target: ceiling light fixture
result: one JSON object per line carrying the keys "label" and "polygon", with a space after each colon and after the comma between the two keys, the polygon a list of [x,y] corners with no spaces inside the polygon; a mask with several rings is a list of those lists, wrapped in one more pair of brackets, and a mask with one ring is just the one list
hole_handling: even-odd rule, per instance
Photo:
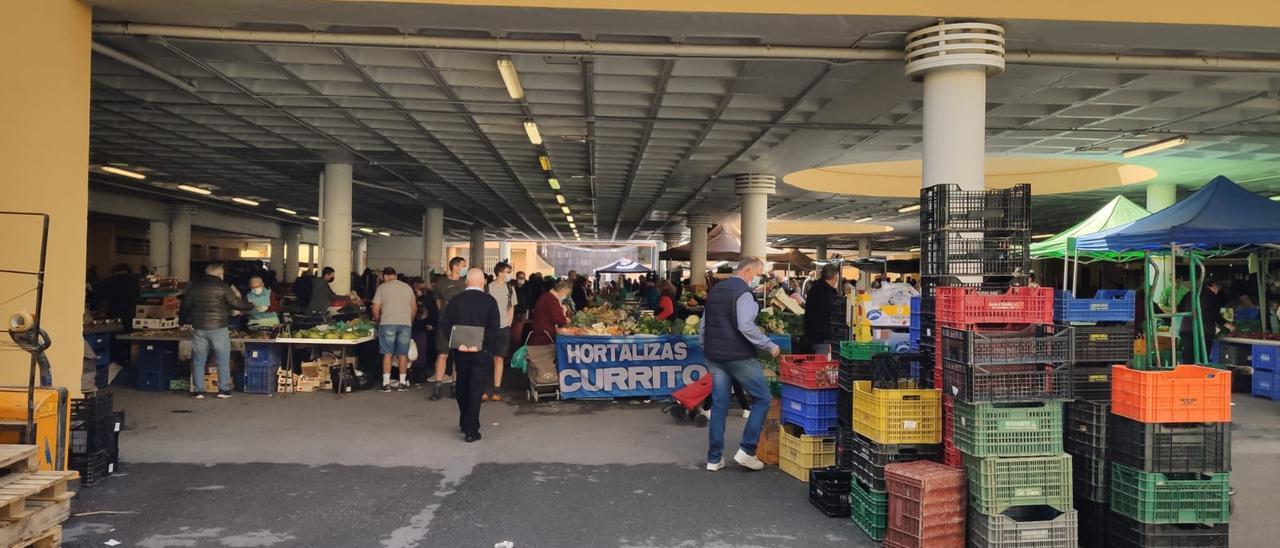
{"label": "ceiling light fixture", "polygon": [[561,211],[567,215],[571,213],[571,210],[566,206],[561,206]]}
{"label": "ceiling light fixture", "polygon": [[1280,195],[1274,195],[1276,196],[1272,196],[1270,199],[1274,201],[1280,201]]}
{"label": "ceiling light fixture", "polygon": [[128,170],[107,165],[104,165],[99,168],[105,172],[123,176],[134,179],[141,180],[146,179],[146,175]]}
{"label": "ceiling light fixture", "polygon": [[1144,155],[1179,146],[1187,143],[1189,139],[1185,136],[1177,136],[1125,150],[1120,155],[1125,158],[1130,158]]}
{"label": "ceiling light fixture", "polygon": [[361,227],[358,229],[362,232],[371,234],[374,233],[374,230],[370,228],[365,227]]}
{"label": "ceiling light fixture", "polygon": [[237,197],[233,197],[231,200],[236,203],[249,206],[253,206],[255,207],[260,205],[260,203],[256,201],[244,198]]}
{"label": "ceiling light fixture", "polygon": [[574,219],[573,219],[572,215],[566,215],[566,221],[570,223],[574,223]]}
{"label": "ceiling light fixture", "polygon": [[519,79],[516,69],[511,59],[506,57],[502,57],[497,60],[497,66],[504,84],[510,97],[514,100],[521,100],[524,96],[524,91]]}
{"label": "ceiling light fixture", "polygon": [[551,172],[551,164],[549,156],[545,155],[539,155],[539,163],[543,171]]}
{"label": "ceiling light fixture", "polygon": [[275,211],[289,215],[297,215],[298,213],[297,211],[282,207],[277,207]]}
{"label": "ceiling light fixture", "polygon": [[309,216],[309,219],[313,221],[320,221],[320,218],[317,216]]}
{"label": "ceiling light fixture", "polygon": [[1044,239],[1049,238],[1054,236],[1056,234],[1038,234],[1030,236],[1033,239]]}
{"label": "ceiling light fixture", "polygon": [[565,204],[566,202],[564,196],[560,194],[555,195],[555,197],[558,204]]}
{"label": "ceiling light fixture", "polygon": [[870,221],[874,218],[869,216],[868,217],[864,217],[856,220],[853,222],[858,223],[862,223]]}
{"label": "ceiling light fixture", "polygon": [[921,204],[913,204],[915,205],[906,206],[898,209],[897,211],[900,213],[907,213],[917,211],[921,209]]}
{"label": "ceiling light fixture", "polygon": [[392,234],[386,231],[381,231],[377,233],[379,234],[379,235],[388,237]]}
{"label": "ceiling light fixture", "polygon": [[908,252],[919,252],[921,248],[917,247],[913,247],[909,249]]}
{"label": "ceiling light fixture", "polygon": [[554,190],[560,190],[560,184],[557,178],[552,177],[547,180],[550,187]]}
{"label": "ceiling light fixture", "polygon": [[531,143],[536,146],[542,144],[543,140],[537,125],[534,121],[530,120],[524,122],[524,128]]}
{"label": "ceiling light fixture", "polygon": [[576,233],[576,224],[574,223],[569,223],[569,228],[575,231]]}
{"label": "ceiling light fixture", "polygon": [[181,184],[177,186],[178,189],[197,194],[206,195],[212,194],[212,191],[201,187],[191,185]]}

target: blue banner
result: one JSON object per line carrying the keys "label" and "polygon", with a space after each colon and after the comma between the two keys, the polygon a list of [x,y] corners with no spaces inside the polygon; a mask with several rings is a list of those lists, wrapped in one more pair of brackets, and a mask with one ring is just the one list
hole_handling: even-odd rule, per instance
{"label": "blue banner", "polygon": [[653,397],[666,396],[707,373],[703,351],[696,336],[646,336],[612,337],[558,335],[556,341],[561,399],[636,397]]}

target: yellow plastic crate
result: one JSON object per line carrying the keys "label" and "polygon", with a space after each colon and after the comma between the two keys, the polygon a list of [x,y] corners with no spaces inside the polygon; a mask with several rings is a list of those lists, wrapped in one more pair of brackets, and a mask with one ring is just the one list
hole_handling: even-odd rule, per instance
{"label": "yellow plastic crate", "polygon": [[871,381],[855,381],[853,402],[854,428],[855,432],[877,443],[886,444],[936,444],[942,442],[941,392],[936,389],[873,389]]}
{"label": "yellow plastic crate", "polygon": [[806,468],[782,455],[779,461],[779,469],[804,483],[808,482],[810,468]]}
{"label": "yellow plastic crate", "polygon": [[805,468],[805,477],[807,482],[807,469],[834,466],[836,458],[834,437],[804,435],[800,429],[794,425],[784,424],[780,429],[779,447],[780,461],[788,460],[795,464]]}

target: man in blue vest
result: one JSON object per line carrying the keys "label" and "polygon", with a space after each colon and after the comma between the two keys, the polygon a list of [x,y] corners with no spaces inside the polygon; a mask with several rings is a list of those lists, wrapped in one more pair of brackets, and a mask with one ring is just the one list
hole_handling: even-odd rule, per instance
{"label": "man in blue vest", "polygon": [[761,350],[778,357],[780,350],[755,324],[758,308],[752,293],[764,270],[764,263],[757,257],[746,257],[738,264],[733,276],[717,283],[708,294],[700,335],[709,370],[713,377],[712,407],[709,434],[709,448],[706,467],[710,472],[725,468],[723,454],[725,422],[730,404],[731,381],[737,381],[752,399],[751,411],[743,431],[740,447],[734,457],[735,462],[751,470],[760,470],[765,465],[754,455],[770,404],[771,397],[757,356]]}

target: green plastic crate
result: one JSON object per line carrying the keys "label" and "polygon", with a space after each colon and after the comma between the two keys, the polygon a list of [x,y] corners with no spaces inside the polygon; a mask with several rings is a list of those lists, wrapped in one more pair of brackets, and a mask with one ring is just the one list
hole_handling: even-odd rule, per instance
{"label": "green plastic crate", "polygon": [[965,456],[970,506],[987,515],[999,514],[1012,507],[1046,505],[1062,512],[1073,510],[1073,496],[1072,459],[1068,454],[1049,456],[1019,457],[994,457],[982,458]]}
{"label": "green plastic crate", "polygon": [[858,361],[870,361],[874,355],[891,352],[888,344],[875,341],[862,342],[856,341],[841,341],[840,346],[840,355],[847,360]]}
{"label": "green plastic crate", "polygon": [[953,403],[953,443],[962,452],[973,457],[1006,457],[1062,454],[1063,450],[1063,402],[1058,400],[1029,402],[972,404],[957,400]]}
{"label": "green plastic crate", "polygon": [[887,492],[879,492],[870,490],[855,480],[851,484],[851,520],[873,540],[878,542],[883,540],[887,526],[888,516],[888,497]]}
{"label": "green plastic crate", "polygon": [[[1140,522],[1151,524],[1221,524],[1230,522],[1230,473],[1226,472],[1203,474],[1165,474],[1144,472],[1128,466],[1112,462],[1111,503],[1115,512]],[[1195,479],[1173,479],[1169,476],[1177,478],[1190,477]]]}

